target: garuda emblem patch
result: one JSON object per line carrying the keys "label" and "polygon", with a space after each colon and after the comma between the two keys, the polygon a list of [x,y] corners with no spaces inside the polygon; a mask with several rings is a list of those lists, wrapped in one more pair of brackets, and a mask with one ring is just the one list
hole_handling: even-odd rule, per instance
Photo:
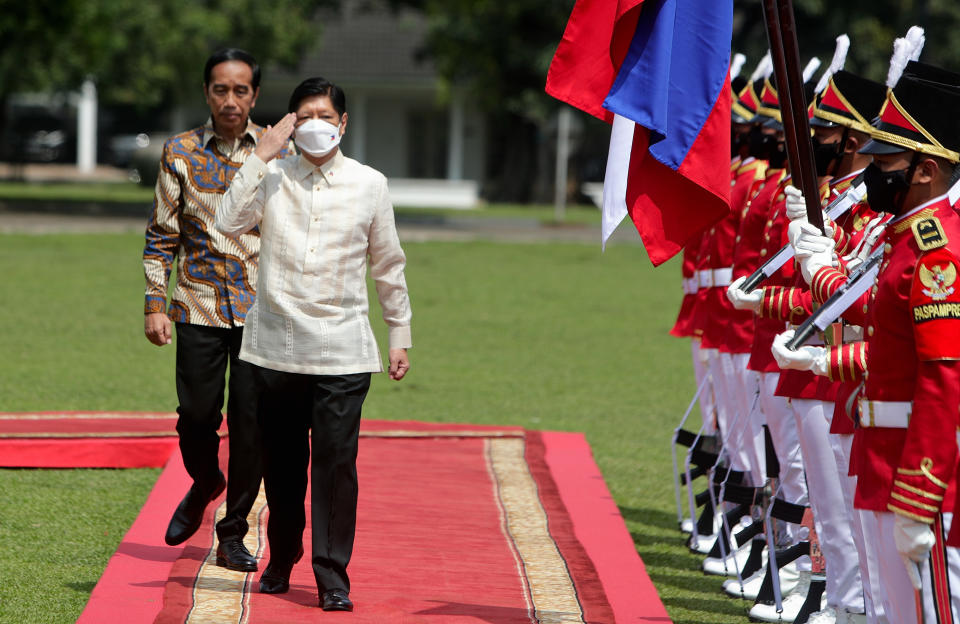
{"label": "garuda emblem patch", "polygon": [[922,263],[919,268],[919,279],[925,288],[921,292],[935,301],[940,301],[945,299],[955,291],[953,285],[957,277],[956,265],[949,263],[943,267],[936,265],[928,267]]}

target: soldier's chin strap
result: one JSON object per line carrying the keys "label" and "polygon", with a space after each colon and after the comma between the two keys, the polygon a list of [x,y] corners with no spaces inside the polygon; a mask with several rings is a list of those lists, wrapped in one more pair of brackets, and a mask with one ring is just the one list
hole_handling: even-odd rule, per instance
{"label": "soldier's chin strap", "polygon": [[901,193],[900,196],[894,199],[896,211],[894,215],[899,215],[903,213],[903,206],[909,187],[913,185],[912,179],[921,160],[922,155],[920,152],[914,151],[906,173],[905,178],[908,184],[908,188]]}

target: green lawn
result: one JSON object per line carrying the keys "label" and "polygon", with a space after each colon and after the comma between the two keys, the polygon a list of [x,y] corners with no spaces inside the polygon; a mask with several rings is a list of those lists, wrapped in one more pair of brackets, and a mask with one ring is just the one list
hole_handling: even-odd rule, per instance
{"label": "green lawn", "polygon": [[[676,529],[668,440],[692,392],[688,342],[667,336],[679,303],[679,267],[676,261],[654,270],[639,246],[613,246],[601,255],[598,245],[556,244],[517,245],[479,242],[406,244],[408,281],[414,310],[414,344],[411,374],[400,384],[376,375],[363,415],[368,418],[520,425],[527,428],[584,432],[650,574],[676,623],[746,622],[746,604],[727,599],[720,593],[721,579],[700,574],[698,559],[687,552]],[[142,337],[141,237],[134,235],[0,235],[0,411],[89,409],[171,411],[175,408],[173,346],[155,348]],[[109,556],[146,497],[158,471],[0,471],[0,544],[0,622],[69,622],[77,617]],[[384,333],[375,302],[371,314],[383,345]]]}
{"label": "green lawn", "polygon": [[[95,203],[107,205],[117,202],[136,203],[148,206],[153,202],[154,188],[127,182],[103,182],[47,183],[43,184],[9,181],[0,181],[0,201],[9,200],[48,202]],[[395,210],[400,217],[431,219],[445,218],[468,219],[523,219],[546,223],[555,223],[557,219],[552,205],[532,204],[484,204],[469,210],[459,209],[400,207]],[[600,225],[600,211],[592,204],[571,204],[566,207],[563,223]]]}

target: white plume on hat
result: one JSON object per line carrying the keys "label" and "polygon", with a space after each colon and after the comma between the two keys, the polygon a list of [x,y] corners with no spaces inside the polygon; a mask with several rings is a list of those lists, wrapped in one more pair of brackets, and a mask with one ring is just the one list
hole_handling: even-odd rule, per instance
{"label": "white plume on hat", "polygon": [[825,89],[832,75],[843,69],[850,45],[849,37],[844,33],[836,38],[836,46],[833,57],[828,67],[821,76],[815,88],[815,93],[822,93]]}
{"label": "white plume on hat", "polygon": [[758,64],[750,77],[749,82],[752,83],[760,79],[766,79],[772,74],[773,68],[770,52],[768,50]]}
{"label": "white plume on hat", "polygon": [[806,66],[803,71],[803,84],[807,83],[813,76],[821,64],[821,62],[818,57],[812,57]]}
{"label": "white plume on hat", "polygon": [[923,49],[925,42],[925,33],[924,29],[918,26],[912,26],[908,31],[905,37],[911,45],[910,61],[917,61]]}
{"label": "white plume on hat", "polygon": [[746,61],[746,56],[741,53],[736,53],[732,59],[730,68],[729,77],[731,80],[737,77],[740,73]]}
{"label": "white plume on hat", "polygon": [[895,87],[909,61],[918,59],[925,42],[924,30],[917,26],[912,26],[906,36],[895,40],[886,83],[887,87],[891,89]]}

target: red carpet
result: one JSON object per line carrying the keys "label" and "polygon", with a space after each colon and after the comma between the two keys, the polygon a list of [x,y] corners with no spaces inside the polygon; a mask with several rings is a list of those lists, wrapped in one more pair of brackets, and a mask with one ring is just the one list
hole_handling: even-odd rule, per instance
{"label": "red carpet", "polygon": [[[359,455],[360,493],[357,540],[350,568],[354,614],[325,614],[317,608],[317,591],[307,557],[294,567],[289,594],[273,596],[256,593],[258,575],[234,572],[213,566],[214,513],[222,514],[223,497],[210,506],[203,528],[182,547],[167,547],[161,539],[170,514],[189,484],[172,436],[172,456],[137,519],[106,568],[78,622],[293,622],[333,617],[359,623],[388,622],[515,623],[528,622],[670,622],[581,434],[524,431],[518,428],[364,421]],[[251,515],[247,544],[264,566],[270,555],[265,536],[266,509],[261,496]],[[146,442],[163,427],[128,423],[112,430],[151,431],[151,435],[126,437]],[[13,427],[0,430],[0,448],[23,438],[4,437]],[[310,552],[308,519],[304,548]],[[102,420],[123,421],[119,415]]]}
{"label": "red carpet", "polygon": [[0,413],[0,467],[57,468],[139,468],[164,466],[177,446],[176,413],[82,412],[42,412],[38,413]]}

